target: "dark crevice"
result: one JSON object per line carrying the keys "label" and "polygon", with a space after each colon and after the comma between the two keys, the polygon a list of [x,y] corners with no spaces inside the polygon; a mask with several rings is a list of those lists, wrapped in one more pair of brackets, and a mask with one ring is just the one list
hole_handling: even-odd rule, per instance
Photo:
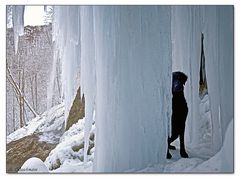
{"label": "dark crevice", "polygon": [[208,94],[208,90],[207,83],[206,74],[205,61],[204,46],[204,42],[203,44],[204,39],[204,35],[205,34],[201,33],[201,57],[200,61],[201,59],[200,66],[200,73],[199,88],[199,95],[200,99],[203,99],[206,94]]}

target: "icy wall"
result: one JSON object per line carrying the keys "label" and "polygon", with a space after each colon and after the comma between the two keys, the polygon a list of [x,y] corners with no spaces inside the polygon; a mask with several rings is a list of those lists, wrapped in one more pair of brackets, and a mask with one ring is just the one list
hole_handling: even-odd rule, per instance
{"label": "icy wall", "polygon": [[96,122],[97,132],[95,158],[95,164],[94,169],[97,171],[124,171],[133,168],[137,169],[145,167],[154,163],[164,163],[166,154],[167,121],[170,116],[171,103],[171,60],[170,7],[166,6],[132,6],[122,7],[116,6],[114,7],[94,7],[94,23],[96,70],[97,87],[96,106]]}
{"label": "icy wall", "polygon": [[[172,57],[173,71],[179,70],[185,72],[189,78],[186,84],[186,90],[185,92],[189,106],[188,126],[187,133],[189,145],[187,146],[198,147],[201,143],[203,130],[202,121],[207,119],[202,118],[204,112],[208,112],[208,116],[203,117],[208,117],[211,133],[211,143],[209,146],[212,154],[216,153],[222,145],[223,140],[228,124],[233,117],[233,33],[233,6],[172,6]],[[201,51],[201,31],[204,35],[204,45],[205,59],[206,75],[208,87],[208,96],[204,99],[209,98],[207,104],[203,105],[206,101],[202,101],[199,97],[199,75]],[[206,107],[211,111],[207,111]],[[205,107],[205,109],[200,108]]]}
{"label": "icy wall", "polygon": [[85,94],[86,109],[85,144],[87,140],[92,121],[96,112],[96,145],[94,170],[112,172],[143,168],[150,164],[165,162],[167,129],[167,121],[170,116],[171,103],[171,58],[170,7],[152,6],[84,6],[78,7],[70,6],[66,7],[55,7],[54,31],[56,35],[54,39],[58,45],[60,58],[62,58],[63,82],[66,110],[70,109],[76,86],[76,77],[80,68],[80,81],[83,93]]}

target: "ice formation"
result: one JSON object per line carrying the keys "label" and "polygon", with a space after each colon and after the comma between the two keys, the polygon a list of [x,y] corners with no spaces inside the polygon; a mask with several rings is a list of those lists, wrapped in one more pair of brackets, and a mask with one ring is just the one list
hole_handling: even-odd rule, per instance
{"label": "ice formation", "polygon": [[85,131],[85,140],[88,140],[90,128],[93,118],[94,110],[96,113],[96,126],[97,146],[95,152],[94,170],[99,171],[123,171],[132,168],[142,168],[150,163],[164,163],[166,148],[165,150],[167,132],[166,127],[170,112],[171,60],[170,7],[153,6],[145,7],[141,6],[133,7],[109,6],[82,6],[76,7],[70,6],[68,7],[55,7],[55,17],[54,21],[55,33],[60,49],[60,57],[62,58],[64,94],[67,111],[71,104],[76,84],[76,76],[80,66],[80,81],[83,94],[84,93],[86,102]]}
{"label": "ice formation", "polygon": [[[85,133],[85,143],[88,144],[89,134],[94,115],[96,124],[96,144],[93,170],[99,172],[116,172],[136,170],[155,164],[164,164],[166,153],[166,140],[168,133],[168,122],[171,116],[171,71],[181,70],[189,76],[185,92],[189,108],[188,125],[187,123],[188,142],[187,146],[198,147],[201,142],[202,124],[208,120],[208,131],[211,135],[211,141],[210,146],[212,155],[218,152],[223,144],[223,139],[229,123],[233,118],[233,6],[90,6],[55,6],[54,11],[54,18],[53,23],[54,33],[53,37],[62,63],[62,84],[67,116],[79,85],[81,85],[86,100]],[[199,96],[199,77],[201,45],[201,33],[204,33],[204,43],[206,75],[208,83],[208,95],[201,100]],[[87,161],[86,154],[83,159]],[[224,156],[220,162],[224,162]]]}
{"label": "ice formation", "polygon": [[156,163],[164,163],[166,151],[167,123],[169,117],[171,105],[171,40],[170,7],[166,6],[146,6],[124,7],[119,6],[115,7],[105,7],[95,8],[94,14],[95,20],[95,42],[97,87],[96,108],[96,137],[95,164],[94,169],[98,171],[115,171],[119,172],[133,168],[137,169],[149,165]]}
{"label": "ice formation", "polygon": [[[190,106],[188,120],[188,132],[189,146],[198,147],[202,144],[203,124],[205,122],[209,122],[205,128],[209,127],[209,131],[211,136],[211,142],[209,146],[212,154],[216,153],[222,145],[224,135],[228,124],[233,117],[233,33],[233,6],[172,6],[172,39],[173,43],[172,48],[172,65],[173,71],[180,70],[186,73],[189,78],[186,84],[186,90],[185,92],[189,106]],[[208,89],[208,95],[202,101],[199,96],[199,74],[201,50],[201,33],[204,33],[204,40],[205,64]]]}
{"label": "ice formation", "polygon": [[23,35],[24,33],[24,12],[25,6],[21,5],[17,5],[19,6],[13,6],[12,9],[12,15],[13,21],[12,19],[13,24],[14,38],[15,54],[17,53],[18,47],[18,42],[19,36]]}
{"label": "ice formation", "polygon": [[[146,7],[142,6],[125,7],[121,6],[80,6],[69,15],[67,13],[71,7],[56,8],[60,18],[58,24],[64,26],[58,32],[58,37],[64,37],[64,44],[72,44],[71,49],[67,46],[63,48],[68,55],[63,57],[64,78],[69,78],[76,69],[75,60],[69,64],[69,60],[77,56],[80,63],[81,85],[86,98],[86,123],[85,134],[87,140],[94,109],[96,113],[96,147],[94,165],[94,171],[122,171],[134,168],[140,168],[152,163],[164,163],[168,120],[170,117],[171,95],[170,91],[171,71],[181,70],[187,74],[189,78],[186,88],[186,95],[190,108],[188,124],[188,137],[189,146],[200,147],[202,128],[206,123],[208,131],[211,136],[210,141],[211,155],[217,152],[221,148],[226,127],[233,116],[233,13],[232,6],[150,6]],[[205,97],[206,102],[199,99],[199,78],[201,43],[201,33],[204,34],[206,76],[208,83],[208,96]],[[74,23],[81,21],[77,26],[66,25],[70,20]],[[66,80],[65,85],[69,88],[73,87],[70,77],[70,82]],[[70,95],[66,89],[64,95]],[[126,148],[119,150],[121,146],[127,146]]]}
{"label": "ice formation", "polygon": [[[62,69],[61,79],[62,81],[62,96],[64,97],[65,109],[65,119],[67,119],[70,109],[72,103],[77,92],[77,88],[79,87],[80,83],[80,58],[81,52],[80,43],[80,33],[81,33],[79,25],[80,25],[78,12],[80,7],[72,6],[64,6],[64,8],[60,6],[56,6],[54,9],[53,30],[53,39],[55,46],[54,59],[55,65],[58,58],[61,59]],[[52,98],[50,94],[49,97],[49,108],[51,105],[51,100]],[[57,73],[53,73],[52,76],[53,76]],[[54,77],[51,77],[53,82]]]}

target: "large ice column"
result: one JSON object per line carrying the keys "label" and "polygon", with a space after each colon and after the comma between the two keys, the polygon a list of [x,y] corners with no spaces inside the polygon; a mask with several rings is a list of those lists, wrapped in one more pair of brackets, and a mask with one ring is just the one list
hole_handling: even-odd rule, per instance
{"label": "large ice column", "polygon": [[205,58],[206,76],[208,89],[210,114],[211,136],[212,143],[210,146],[212,153],[216,153],[220,149],[225,132],[228,124],[233,117],[233,6],[174,6],[172,9],[172,15],[173,63],[173,71],[180,70],[186,73],[189,77],[185,92],[189,106],[188,125],[187,133],[190,134],[190,144],[187,146],[195,147],[201,143],[202,137],[200,133],[205,128],[201,128],[201,105],[202,101],[199,97],[199,78],[201,47],[201,33],[204,33],[204,46]]}
{"label": "large ice column", "polygon": [[[94,171],[102,171],[113,172],[144,168],[149,165],[157,163],[164,163],[166,154],[167,125],[171,114],[171,20],[170,6],[82,6],[74,10],[73,7],[60,7],[55,7],[54,34],[54,38],[59,49],[59,56],[62,60],[62,77],[66,108],[66,115],[71,104],[75,87],[79,80],[74,77],[80,67],[80,81],[83,93],[85,94],[85,117],[86,121],[85,132],[85,144],[88,144],[88,136],[94,112],[96,115],[96,144],[94,164]],[[85,162],[87,145],[85,145]],[[73,24],[80,22],[77,26]]]}
{"label": "large ice column", "polygon": [[[65,119],[67,119],[69,112],[78,88],[80,84],[80,74],[81,52],[80,37],[81,33],[80,26],[80,11],[78,6],[55,6],[54,9],[53,32],[53,40],[55,43],[55,49],[56,51],[54,57],[54,62],[57,62],[58,58],[61,60],[62,68],[62,78],[61,76],[62,84],[62,90],[64,98],[65,106]],[[52,97],[49,95],[49,106],[51,105],[51,101]],[[55,73],[52,73],[51,79],[55,79],[54,78]],[[53,90],[53,86],[48,89]],[[53,69],[57,67],[53,67]]]}
{"label": "large ice column", "polygon": [[139,169],[155,163],[164,163],[166,154],[167,122],[170,116],[171,110],[171,34],[170,7],[166,6],[98,6],[93,8],[96,65],[96,80],[97,84],[96,105],[96,146],[94,164],[94,170],[101,172],[119,172],[134,169]]}
{"label": "large ice column", "polygon": [[[220,109],[219,106],[221,105],[220,96],[220,92],[221,86],[219,82],[225,78],[221,79],[219,75],[221,69],[219,57],[220,53],[219,48],[218,50],[219,36],[218,21],[220,20],[217,12],[219,7],[215,6],[211,6],[207,7],[200,7],[201,19],[201,27],[204,34],[205,60],[206,73],[206,77],[208,82],[208,90],[210,103],[210,107],[212,116],[212,143],[213,151],[215,152],[219,150],[222,144],[222,138],[224,135],[221,130],[221,122],[219,118],[219,113],[221,113],[226,109]],[[228,120],[227,118],[223,120]],[[228,68],[228,66],[225,67]]]}
{"label": "large ice column", "polygon": [[210,6],[204,7],[204,5],[201,9],[202,22],[203,32],[205,35],[204,43],[205,47],[206,69],[206,75],[208,82],[208,91],[210,99],[210,107],[212,115],[213,141],[213,150],[218,151],[222,145],[223,139],[225,135],[226,130],[229,123],[233,118],[233,52],[233,6]]}
{"label": "large ice column", "polygon": [[[95,41],[94,27],[93,20],[94,22],[93,13],[93,6],[82,6],[80,12],[81,10],[81,19],[80,17],[81,25],[81,87],[83,94],[84,92],[85,100],[85,119],[86,121],[84,131],[85,140],[84,151],[84,162],[88,161],[87,160],[87,153],[89,141],[89,136],[92,124],[93,119],[93,115],[95,107],[96,87],[96,69],[97,67],[95,63]],[[104,130],[106,129],[102,129],[100,130]]]}
{"label": "large ice column", "polygon": [[181,71],[185,73],[188,77],[185,87],[185,96],[187,100],[189,110],[187,122],[186,137],[188,134],[192,134],[187,137],[187,143],[191,143],[191,145],[195,145],[199,141],[195,138],[199,136],[195,134],[198,129],[196,129],[199,125],[199,102],[200,100],[198,95],[199,73],[200,65],[201,39],[201,31],[199,17],[199,9],[195,6],[172,6],[172,16],[171,20],[172,26],[171,30],[172,36],[172,71]]}
{"label": "large ice column", "polygon": [[217,9],[218,19],[218,30],[219,34],[218,39],[218,44],[219,54],[218,58],[220,62],[219,81],[220,85],[220,95],[221,121],[221,128],[223,133],[225,134],[231,119],[233,119],[234,111],[234,101],[233,103],[234,95],[234,15],[233,10],[234,12],[233,6],[221,6]]}
{"label": "large ice column", "polygon": [[15,53],[16,55],[18,48],[18,40],[20,35],[21,37],[24,33],[24,12],[25,6],[23,5],[16,5],[12,6],[12,13],[13,23],[14,39],[14,44],[15,48],[14,46]]}

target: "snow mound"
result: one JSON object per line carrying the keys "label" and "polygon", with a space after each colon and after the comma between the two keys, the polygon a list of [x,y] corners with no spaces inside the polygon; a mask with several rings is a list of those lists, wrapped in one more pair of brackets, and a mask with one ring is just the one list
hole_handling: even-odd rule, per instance
{"label": "snow mound", "polygon": [[20,170],[19,169],[18,173],[48,173],[48,169],[47,168],[41,159],[34,157],[29,159],[22,165],[22,166]]}
{"label": "snow mound", "polygon": [[63,172],[67,173],[72,172],[86,172],[90,171],[92,167],[92,163],[94,155],[94,141],[93,143],[94,137],[94,132],[95,126],[93,126],[91,131],[90,133],[90,137],[89,144],[90,148],[88,148],[88,159],[86,164],[84,164],[84,132],[85,118],[84,118],[82,119],[81,119],[64,133],[60,139],[60,143],[56,146],[56,148],[51,151],[49,155],[45,160],[45,164],[49,170],[52,170],[52,172]]}
{"label": "snow mound", "polygon": [[177,161],[172,163],[173,164],[167,165],[165,167],[164,172],[168,172],[170,173],[175,172],[173,173],[187,172],[191,172],[198,164],[203,162],[203,160],[199,158],[182,158],[178,160]]}
{"label": "snow mound", "polygon": [[227,129],[223,145],[220,151],[215,155],[208,160],[204,162],[200,165],[195,168],[195,171],[200,172],[223,172],[228,173],[233,172],[233,166],[234,162],[233,153],[233,119],[229,124]]}
{"label": "snow mound", "polygon": [[56,137],[56,133],[54,133],[54,131],[60,133],[64,126],[64,104],[62,103],[53,107],[49,110],[43,113],[42,115],[35,118],[30,121],[29,121],[27,125],[19,129],[7,136],[7,143],[10,143],[11,141],[15,141],[26,136],[31,135],[34,133],[41,133],[40,140],[45,141],[52,143],[55,141],[53,141]]}

